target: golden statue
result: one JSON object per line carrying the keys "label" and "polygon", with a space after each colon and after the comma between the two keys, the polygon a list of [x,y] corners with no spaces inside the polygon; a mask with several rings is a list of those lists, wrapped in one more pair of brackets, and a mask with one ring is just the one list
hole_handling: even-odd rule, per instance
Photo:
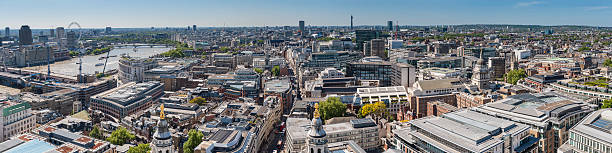
{"label": "golden statue", "polygon": [[319,110],[319,106],[318,103],[314,105],[315,111],[314,109],[313,117],[315,118],[319,118],[320,116]]}
{"label": "golden statue", "polygon": [[160,109],[161,110],[160,113],[160,119],[164,119],[165,118],[164,109],[164,104],[161,104]]}

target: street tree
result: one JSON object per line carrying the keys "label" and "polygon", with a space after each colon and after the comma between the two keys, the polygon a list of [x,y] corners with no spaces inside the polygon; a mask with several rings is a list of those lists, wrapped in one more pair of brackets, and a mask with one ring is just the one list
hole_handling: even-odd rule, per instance
{"label": "street tree", "polygon": [[326,100],[319,103],[319,107],[321,118],[324,120],[330,119],[334,117],[341,117],[345,114],[347,106],[341,102],[339,97],[331,97],[327,99]]}
{"label": "street tree", "polygon": [[183,145],[183,152],[186,153],[193,153],[195,148],[196,147],[202,142],[202,138],[205,136],[201,132],[195,129],[191,129],[188,133],[188,139]]}
{"label": "street tree", "polygon": [[135,135],[131,134],[127,129],[123,127],[119,127],[119,128],[111,133],[111,136],[106,139],[108,141],[115,145],[122,145],[134,139],[135,139]]}

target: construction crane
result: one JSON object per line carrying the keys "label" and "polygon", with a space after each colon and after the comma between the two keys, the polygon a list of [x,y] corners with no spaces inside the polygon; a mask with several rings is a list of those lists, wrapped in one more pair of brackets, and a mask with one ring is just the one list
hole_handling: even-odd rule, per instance
{"label": "construction crane", "polygon": [[112,50],[110,50],[108,51],[107,52],[106,59],[105,60],[103,70],[101,76],[102,77],[106,76],[105,75],[105,70],[109,57],[110,52]]}

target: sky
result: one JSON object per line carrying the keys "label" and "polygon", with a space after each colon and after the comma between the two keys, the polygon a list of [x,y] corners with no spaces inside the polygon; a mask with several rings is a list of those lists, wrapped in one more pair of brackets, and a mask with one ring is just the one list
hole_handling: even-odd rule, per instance
{"label": "sky", "polygon": [[10,27],[16,29],[23,25],[28,25],[35,29],[51,28],[61,26],[66,27],[72,22],[77,22],[84,28],[101,28],[109,26],[116,28],[162,27],[185,27],[191,25],[202,27],[245,26],[297,26],[299,20],[304,20],[307,25],[317,26],[328,25],[350,25],[350,15],[354,15],[354,25],[385,25],[388,20],[396,22],[400,25],[439,25],[462,24],[518,24],[541,25],[573,25],[612,26],[612,0],[0,0],[0,27]]}

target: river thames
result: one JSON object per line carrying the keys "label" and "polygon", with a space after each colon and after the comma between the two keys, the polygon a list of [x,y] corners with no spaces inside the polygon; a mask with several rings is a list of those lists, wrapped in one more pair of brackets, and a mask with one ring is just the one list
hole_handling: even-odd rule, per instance
{"label": "river thames", "polygon": [[[111,57],[107,61],[106,71],[112,70],[118,68],[118,61],[122,54],[126,54],[132,57],[142,57],[147,58],[156,54],[162,53],[174,48],[170,48],[163,46],[157,46],[151,47],[146,47],[138,47],[136,52],[134,52],[133,47],[119,48],[115,48],[109,52]],[[51,64],[50,68],[52,73],[72,76],[76,76],[79,72],[78,68],[79,66],[77,63],[79,60],[78,56],[69,60],[61,61],[56,62]],[[104,66],[96,66],[96,64],[100,63],[104,64],[105,59],[99,60],[100,57],[106,57],[107,53],[98,55],[86,56],[82,57],[83,64],[82,65],[82,72],[85,74],[94,74],[97,72],[102,72]],[[23,69],[42,71],[40,72],[47,72],[47,65],[41,65],[43,66],[27,67]]]}

